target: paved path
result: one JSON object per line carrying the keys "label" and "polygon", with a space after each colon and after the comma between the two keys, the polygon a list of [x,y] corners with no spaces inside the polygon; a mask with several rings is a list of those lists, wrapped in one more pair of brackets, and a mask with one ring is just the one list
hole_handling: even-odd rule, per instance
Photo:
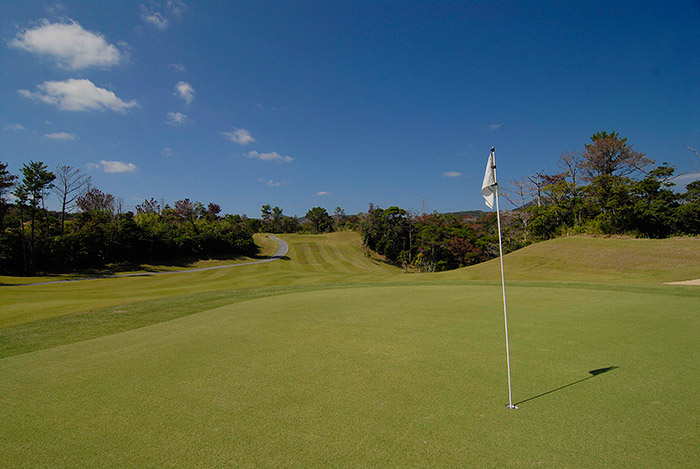
{"label": "paved path", "polygon": [[278,250],[273,256],[261,260],[235,264],[181,270],[173,271],[149,272],[122,274],[111,275],[107,276],[91,277],[53,281],[22,284],[8,285],[9,286],[47,285],[51,284],[103,279],[111,278],[130,277],[173,274],[180,274],[230,268],[248,265],[266,263],[278,260],[284,257],[288,252],[289,248],[288,243],[274,236],[267,236],[270,238],[277,241],[278,245]]}

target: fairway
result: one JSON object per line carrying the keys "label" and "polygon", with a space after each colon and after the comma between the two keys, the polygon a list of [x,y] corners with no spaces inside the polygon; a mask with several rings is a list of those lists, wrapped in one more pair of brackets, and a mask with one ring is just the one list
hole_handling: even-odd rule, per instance
{"label": "fairway", "polygon": [[[700,287],[664,285],[666,281],[700,278],[698,239],[644,240],[572,238],[534,245],[504,258],[511,273],[508,290],[514,400],[520,410],[508,411],[501,289],[491,263],[442,274],[406,275],[376,259],[363,257],[357,234],[339,233],[320,236],[282,236],[291,246],[286,260],[190,274],[97,280],[44,286],[2,287],[0,390],[3,424],[0,428],[0,467],[136,467],[307,466],[688,467],[700,465],[697,390],[699,386]],[[667,262],[653,264],[635,259],[665,251]],[[568,252],[577,254],[569,269],[562,268]]]}

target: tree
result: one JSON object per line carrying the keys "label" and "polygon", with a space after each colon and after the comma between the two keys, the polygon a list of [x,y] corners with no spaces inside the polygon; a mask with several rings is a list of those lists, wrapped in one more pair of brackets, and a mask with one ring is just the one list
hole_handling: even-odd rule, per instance
{"label": "tree", "polygon": [[198,216],[197,215],[196,204],[192,202],[187,198],[186,199],[177,201],[175,202],[173,212],[174,216],[182,221],[186,221],[190,223],[195,233],[199,232],[198,231],[195,222]]}
{"label": "tree", "polygon": [[572,151],[567,151],[560,155],[558,164],[560,168],[564,170],[565,176],[570,178],[572,184],[577,185],[577,177],[582,168],[583,159],[580,153]]}
{"label": "tree", "polygon": [[581,165],[587,178],[592,180],[599,176],[629,176],[637,172],[643,172],[653,162],[643,154],[634,150],[632,145],[628,144],[626,138],[621,138],[617,132],[608,133],[603,131],[595,134],[591,137],[592,143],[586,144],[582,156],[584,160]]}
{"label": "tree", "polygon": [[18,184],[13,192],[16,204],[19,210],[20,220],[19,218],[23,261],[23,272],[27,273],[27,255],[26,238],[24,230],[24,226],[25,222],[24,217],[24,208],[28,201],[28,195],[26,187],[22,184]]}
{"label": "tree", "polygon": [[282,231],[283,210],[276,205],[272,210],[271,227],[271,231],[274,233],[278,233]]}
{"label": "tree", "polygon": [[272,221],[272,210],[270,204],[264,204],[261,209],[261,214],[262,226],[263,230],[268,232],[271,231],[272,225],[271,227]]}
{"label": "tree", "polygon": [[[30,207],[31,224],[30,247],[30,269],[33,270],[34,262],[35,232],[35,223],[37,211],[40,205],[43,204],[44,197],[48,191],[53,187],[53,182],[56,177],[53,173],[47,170],[47,166],[42,162],[37,162],[31,161],[24,165],[21,170],[23,175],[21,186],[25,189]],[[48,217],[47,219],[47,230],[48,228]]]}
{"label": "tree", "polygon": [[54,192],[58,197],[61,202],[61,235],[64,236],[65,226],[65,221],[66,209],[77,200],[77,198],[84,194],[89,188],[91,180],[90,176],[81,174],[79,169],[64,165],[56,168],[56,181],[53,188]]}
{"label": "tree", "polygon": [[334,223],[334,229],[337,230],[345,223],[346,215],[344,210],[339,206],[335,209],[333,217]]}
{"label": "tree", "polygon": [[83,195],[79,196],[76,200],[76,204],[81,211],[86,212],[104,212],[110,215],[114,215],[115,205],[115,200],[114,195],[102,193],[99,189],[92,187]]}
{"label": "tree", "polygon": [[17,176],[10,174],[7,168],[8,164],[0,162],[0,230],[2,229],[4,218],[7,208],[8,202],[6,198],[6,195],[14,185],[17,178]]}
{"label": "tree", "polygon": [[208,221],[214,221],[218,219],[218,215],[221,211],[221,207],[217,204],[213,203],[209,203],[207,206],[206,213],[205,215]]}
{"label": "tree", "polygon": [[332,220],[325,208],[319,207],[314,207],[306,213],[306,217],[311,223],[313,227],[316,234],[326,231],[332,226]]}
{"label": "tree", "polygon": [[159,214],[161,211],[161,205],[153,198],[146,199],[140,204],[136,205],[137,214]]}

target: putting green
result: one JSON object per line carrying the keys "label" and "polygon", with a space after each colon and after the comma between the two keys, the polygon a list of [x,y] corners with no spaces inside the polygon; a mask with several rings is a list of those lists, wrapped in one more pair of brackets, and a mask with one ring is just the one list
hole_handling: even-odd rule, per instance
{"label": "putting green", "polygon": [[[4,423],[0,427],[0,466],[301,466],[551,466],[688,467],[698,465],[698,406],[695,394],[700,384],[698,290],[674,286],[601,288],[595,285],[524,285],[508,288],[514,397],[521,409],[508,411],[500,287],[495,285],[394,283],[294,292],[240,302],[140,328],[0,360],[0,397]],[[589,370],[618,367],[594,376]]]}

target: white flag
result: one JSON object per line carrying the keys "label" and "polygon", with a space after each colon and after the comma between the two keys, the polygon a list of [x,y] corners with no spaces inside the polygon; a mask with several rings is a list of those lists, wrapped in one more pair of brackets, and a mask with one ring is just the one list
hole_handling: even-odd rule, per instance
{"label": "white flag", "polygon": [[494,150],[492,150],[489,156],[482,185],[481,193],[485,199],[485,204],[491,209],[493,209],[495,201],[495,192],[497,189],[497,185],[495,171],[495,163]]}

